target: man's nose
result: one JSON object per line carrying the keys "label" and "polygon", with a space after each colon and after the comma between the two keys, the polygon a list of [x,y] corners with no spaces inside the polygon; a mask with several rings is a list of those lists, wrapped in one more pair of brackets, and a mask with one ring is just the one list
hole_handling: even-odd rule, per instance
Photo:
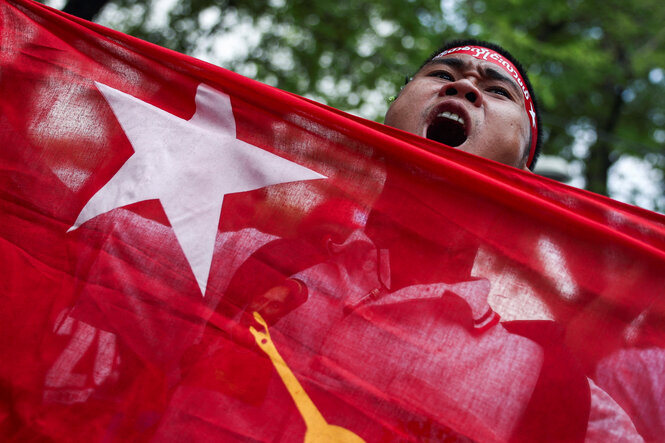
{"label": "man's nose", "polygon": [[442,89],[442,94],[448,96],[454,96],[458,95],[463,97],[475,106],[479,107],[482,103],[482,95],[476,86],[472,82],[467,79],[462,79],[457,81],[446,84]]}

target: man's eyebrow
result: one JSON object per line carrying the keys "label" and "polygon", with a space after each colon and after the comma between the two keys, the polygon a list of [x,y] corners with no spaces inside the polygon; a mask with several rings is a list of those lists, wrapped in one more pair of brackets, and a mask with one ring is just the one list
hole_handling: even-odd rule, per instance
{"label": "man's eyebrow", "polygon": [[429,61],[425,66],[440,64],[456,68],[464,67],[465,64],[463,60],[453,57],[448,57],[444,58],[436,58]]}
{"label": "man's eyebrow", "polygon": [[509,85],[513,91],[515,93],[519,96],[521,92],[516,83],[511,77],[496,69],[490,66],[481,67],[482,74],[486,77],[490,79],[500,81]]}

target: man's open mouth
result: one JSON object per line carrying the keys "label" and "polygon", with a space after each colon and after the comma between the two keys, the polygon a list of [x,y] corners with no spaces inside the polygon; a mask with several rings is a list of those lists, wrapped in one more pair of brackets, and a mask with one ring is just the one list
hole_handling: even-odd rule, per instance
{"label": "man's open mouth", "polygon": [[453,112],[444,111],[439,113],[430,124],[427,129],[426,138],[445,144],[452,147],[457,147],[466,141],[467,137],[465,122],[463,118],[457,114]]}

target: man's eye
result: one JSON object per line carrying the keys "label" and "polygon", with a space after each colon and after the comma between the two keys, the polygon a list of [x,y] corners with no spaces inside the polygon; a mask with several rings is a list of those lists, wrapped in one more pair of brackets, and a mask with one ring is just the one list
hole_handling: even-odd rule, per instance
{"label": "man's eye", "polygon": [[496,94],[504,96],[507,98],[512,99],[511,95],[505,88],[497,86],[493,86],[493,87],[488,88],[488,91]]}
{"label": "man's eye", "polygon": [[449,73],[446,71],[434,71],[429,74],[427,74],[431,77],[436,77],[449,81],[454,81],[454,77]]}

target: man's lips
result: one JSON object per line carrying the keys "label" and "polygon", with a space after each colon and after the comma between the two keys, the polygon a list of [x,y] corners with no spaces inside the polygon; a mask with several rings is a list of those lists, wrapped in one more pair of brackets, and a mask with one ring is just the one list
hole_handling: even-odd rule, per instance
{"label": "man's lips", "polygon": [[425,137],[452,147],[457,147],[465,142],[470,132],[470,117],[463,107],[451,101],[449,101],[437,107],[431,112],[425,131]]}

